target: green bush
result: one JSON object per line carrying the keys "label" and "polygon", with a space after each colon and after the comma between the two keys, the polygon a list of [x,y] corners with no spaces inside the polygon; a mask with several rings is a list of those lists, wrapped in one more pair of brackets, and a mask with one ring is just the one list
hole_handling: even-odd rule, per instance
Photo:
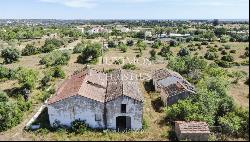
{"label": "green bush", "polygon": [[121,68],[125,69],[130,70],[135,70],[136,69],[136,65],[132,64],[128,64],[130,63],[126,64]]}
{"label": "green bush", "polygon": [[7,79],[11,79],[14,78],[15,74],[16,73],[12,70],[0,65],[0,81],[3,80]]}
{"label": "green bush", "polygon": [[225,116],[219,118],[219,123],[222,127],[223,131],[224,134],[228,134],[232,136],[243,137],[249,137],[249,111],[242,108],[238,108],[232,112],[227,113]]}
{"label": "green bush", "polygon": [[151,60],[156,60],[156,54],[157,54],[155,50],[153,49],[154,50],[150,50],[150,52],[149,52],[151,56],[150,59]]}
{"label": "green bush", "polygon": [[4,63],[9,64],[13,63],[14,62],[19,61],[20,55],[20,53],[17,49],[13,48],[6,48],[1,51],[1,56],[4,60]]}
{"label": "green bush", "polygon": [[52,75],[52,77],[57,78],[63,78],[61,79],[65,78],[65,74],[61,67],[59,66],[57,66],[51,69]]}
{"label": "green bush", "polygon": [[116,48],[116,45],[114,41],[108,41],[108,47],[111,48]]}
{"label": "green bush", "polygon": [[57,52],[52,52],[48,54],[41,58],[40,63],[40,64],[45,65],[46,65],[46,67],[54,66],[63,65],[67,65],[70,58],[70,54],[69,52],[61,51],[55,51]]}
{"label": "green bush", "polygon": [[230,53],[236,54],[237,51],[235,50],[230,50]]}
{"label": "green bush", "polygon": [[225,48],[221,47],[217,50],[221,51]]}
{"label": "green bush", "polygon": [[89,127],[85,122],[85,121],[80,120],[76,120],[72,122],[71,125],[71,131],[76,133],[77,134],[82,134],[90,129]]}
{"label": "green bush", "polygon": [[119,60],[115,60],[113,64],[114,64],[118,65],[123,64],[123,60],[121,59],[117,59]]}
{"label": "green bush", "polygon": [[227,54],[226,50],[222,50],[221,53],[223,55],[227,55],[228,53]]}
{"label": "green bush", "polygon": [[86,47],[86,45],[82,43],[77,44],[74,48],[73,51],[74,54],[78,53],[82,53],[82,52]]}
{"label": "green bush", "polygon": [[179,45],[179,44],[180,43],[175,40],[171,40],[170,42],[170,46],[173,47],[175,47]]}
{"label": "green bush", "polygon": [[134,41],[132,40],[128,40],[127,42],[127,46],[133,46],[134,45]]}
{"label": "green bush", "polygon": [[207,52],[204,57],[205,59],[210,60],[214,60],[218,58],[218,55],[216,53],[212,52]]}
{"label": "green bush", "polygon": [[38,72],[32,69],[22,68],[18,68],[17,70],[16,77],[19,83],[23,88],[28,88],[26,89],[32,90],[35,86],[37,82],[38,78]]}
{"label": "green bush", "polygon": [[204,41],[200,44],[203,45],[209,45],[209,42],[205,41]]}
{"label": "green bush", "polygon": [[226,50],[232,49],[231,48],[231,46],[229,45],[223,45]]}
{"label": "green bush", "polygon": [[217,63],[220,67],[227,68],[231,68],[232,66],[233,65],[229,62],[221,60],[216,60],[215,63]]}
{"label": "green bush", "polygon": [[163,42],[162,44],[161,40],[158,40],[154,41],[154,42],[152,46],[152,48],[159,49],[162,45],[163,47]]}
{"label": "green bush", "polygon": [[125,44],[119,44],[118,47],[123,53],[127,52],[128,48]]}
{"label": "green bush", "polygon": [[182,49],[178,52],[178,56],[185,56],[190,55],[190,53],[189,49],[185,48],[180,48]]}
{"label": "green bush", "polygon": [[170,51],[170,46],[164,46],[159,53],[160,56],[161,54],[161,56],[166,58],[167,60],[170,59],[170,58],[173,54],[171,50]]}
{"label": "green bush", "polygon": [[96,43],[95,44],[91,44],[87,45],[87,46],[83,51],[81,54],[81,55],[78,56],[77,61],[77,62],[82,64],[89,63],[96,63],[98,59],[99,56],[100,58],[101,54],[101,45]]}
{"label": "green bush", "polygon": [[0,90],[0,103],[3,102],[8,102],[9,98],[7,94],[4,92]]}
{"label": "green bush", "polygon": [[234,60],[233,56],[229,55],[226,55],[221,58],[223,61],[233,62]]}
{"label": "green bush", "polygon": [[32,45],[29,44],[27,45],[26,46],[22,51],[22,56],[26,56],[35,55],[39,53],[39,48],[35,47]]}
{"label": "green bush", "polygon": [[216,48],[211,48],[207,51],[212,52],[217,52],[219,50]]}

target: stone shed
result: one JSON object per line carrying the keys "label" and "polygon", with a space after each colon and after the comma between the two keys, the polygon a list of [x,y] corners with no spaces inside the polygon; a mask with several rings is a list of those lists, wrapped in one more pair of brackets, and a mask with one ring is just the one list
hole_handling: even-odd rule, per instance
{"label": "stone shed", "polygon": [[193,86],[185,79],[178,73],[167,69],[161,69],[153,72],[153,84],[157,92],[160,92],[161,98],[164,103],[165,106],[169,106],[175,103],[188,97],[193,94],[195,94],[195,90]]}
{"label": "stone shed", "polygon": [[126,71],[122,70],[116,70],[109,74],[90,69],[87,69],[73,75],[66,80],[58,89],[53,97],[49,99],[47,104],[50,123],[52,127],[55,124],[70,126],[72,122],[79,119],[84,121],[92,128],[106,129],[123,130],[140,130],[142,127],[143,101],[143,95],[139,88],[139,84],[135,75],[131,72]]}
{"label": "stone shed", "polygon": [[206,122],[199,122],[193,121],[189,122],[181,121],[176,121],[175,124],[175,132],[178,139],[178,140],[182,141],[181,140],[201,141],[208,141],[210,133],[209,127],[208,126]]}

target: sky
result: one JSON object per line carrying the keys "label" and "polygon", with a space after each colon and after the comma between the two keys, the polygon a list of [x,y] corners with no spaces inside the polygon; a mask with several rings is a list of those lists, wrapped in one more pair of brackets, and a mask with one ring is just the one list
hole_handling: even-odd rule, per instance
{"label": "sky", "polygon": [[0,0],[0,19],[249,19],[249,0]]}

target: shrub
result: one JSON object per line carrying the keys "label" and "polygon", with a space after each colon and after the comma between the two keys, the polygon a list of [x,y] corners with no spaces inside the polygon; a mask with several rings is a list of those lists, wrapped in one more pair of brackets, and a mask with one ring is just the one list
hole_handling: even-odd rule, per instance
{"label": "shrub", "polygon": [[117,59],[119,60],[115,60],[113,64],[114,64],[118,65],[123,64],[123,60],[121,59]]}
{"label": "shrub", "polygon": [[209,49],[213,47],[211,45],[207,45],[209,46],[207,46],[205,47]]}
{"label": "shrub", "polygon": [[170,41],[170,46],[173,47],[175,47],[179,45],[179,43],[177,41],[173,40]]}
{"label": "shrub", "polygon": [[119,46],[118,46],[120,50],[124,53],[127,52],[128,48],[125,44],[119,44]]}
{"label": "shrub", "polygon": [[190,55],[190,51],[186,48],[180,48],[182,49],[178,52],[178,56],[185,56]]}
{"label": "shrub", "polygon": [[89,130],[89,126],[85,123],[85,121],[80,120],[76,120],[72,122],[71,125],[71,131],[76,133],[77,134],[81,134]]}
{"label": "shrub", "polygon": [[229,42],[230,38],[228,35],[222,35],[221,40],[222,44],[223,43]]}
{"label": "shrub", "polygon": [[217,52],[219,50],[215,48],[211,48],[207,51],[212,52]]}
{"label": "shrub", "polygon": [[239,137],[239,136],[244,137],[249,137],[249,111],[246,110],[242,108],[239,108],[232,112],[230,112],[224,116],[219,118],[219,123],[222,127],[224,133],[227,134]]}
{"label": "shrub", "polygon": [[241,65],[246,66],[250,65],[249,64],[249,60],[245,60],[241,62]]}
{"label": "shrub", "polygon": [[115,48],[116,46],[115,42],[113,41],[108,41],[108,47],[111,48]]}
{"label": "shrub", "polygon": [[206,41],[204,41],[200,44],[203,45],[208,45],[210,44]]}
{"label": "shrub", "polygon": [[0,81],[6,79],[10,79],[14,77],[14,71],[12,71],[12,70],[7,68],[0,65]]}
{"label": "shrub", "polygon": [[204,57],[205,59],[210,60],[214,60],[218,58],[218,55],[215,53],[211,52],[207,52]]}
{"label": "shrub", "polygon": [[160,41],[162,40],[156,40],[152,46],[152,48],[158,49],[164,44]]}
{"label": "shrub", "polygon": [[48,53],[54,51],[56,49],[55,45],[51,44],[48,44],[48,45],[41,47],[41,52],[44,53]]}
{"label": "shrub", "polygon": [[35,47],[32,45],[29,44],[27,45],[26,46],[22,51],[22,56],[26,56],[35,55],[39,53],[39,49]]}
{"label": "shrub", "polygon": [[70,58],[70,56],[69,52],[61,51],[55,51],[57,52],[52,52],[48,54],[41,58],[40,63],[40,64],[45,65],[46,65],[46,67],[61,65],[67,65]]}
{"label": "shrub", "polygon": [[226,50],[222,50],[221,53],[223,55],[227,55],[228,54]]}
{"label": "shrub", "polygon": [[134,45],[134,41],[132,40],[128,40],[127,42],[127,46],[133,46]]}
{"label": "shrub", "polygon": [[232,64],[230,62],[219,60],[214,61],[221,67],[226,68],[231,68],[232,66]]}
{"label": "shrub", "polygon": [[49,86],[50,84],[49,85],[50,82],[53,78],[51,74],[50,73],[46,75],[41,79],[41,85],[44,86]]}
{"label": "shrub", "polygon": [[18,68],[17,71],[16,77],[18,80],[18,81],[23,88],[26,88],[30,90],[34,88],[38,79],[38,72],[32,69],[22,68]]}
{"label": "shrub", "polygon": [[244,54],[245,57],[249,57],[249,50],[247,50]]}
{"label": "shrub", "polygon": [[61,67],[59,66],[57,66],[51,69],[52,73],[52,77],[57,78],[63,78],[61,79],[65,78],[65,74]]}
{"label": "shrub", "polygon": [[230,53],[236,54],[237,51],[235,50],[231,50]]}
{"label": "shrub", "polygon": [[154,50],[150,50],[150,56],[151,54],[150,60],[156,60],[156,54],[157,54],[155,50],[153,49]]}
{"label": "shrub", "polygon": [[218,50],[221,51],[225,48],[220,47]]}
{"label": "shrub", "polygon": [[8,102],[9,98],[7,94],[4,92],[3,93],[0,89],[0,103],[3,102]]}
{"label": "shrub", "polygon": [[234,60],[233,56],[229,55],[225,55],[227,56],[223,56],[221,59],[224,61],[233,62]]}
{"label": "shrub", "polygon": [[20,57],[20,53],[17,49],[13,48],[7,48],[3,49],[1,53],[1,57],[4,59],[4,63],[8,64],[18,61]]}
{"label": "shrub", "polygon": [[166,57],[167,60],[170,59],[170,58],[173,54],[171,50],[170,51],[170,46],[164,46],[159,53],[159,55],[163,56],[161,57]]}
{"label": "shrub", "polygon": [[0,102],[0,113],[1,119],[0,117],[1,123],[0,128],[0,132],[6,131],[6,130],[15,126],[20,123],[23,115],[21,110],[19,108],[17,104],[16,103],[4,102]]}
{"label": "shrub", "polygon": [[87,46],[83,51],[79,57],[78,55],[77,62],[82,64],[89,63],[96,63],[99,56],[100,58],[101,54],[101,45],[96,43],[92,44],[87,45]]}
{"label": "shrub", "polygon": [[223,45],[226,50],[232,49],[231,48],[231,46],[229,45]]}
{"label": "shrub", "polygon": [[197,51],[197,48],[195,47],[190,47],[189,50],[192,51]]}
{"label": "shrub", "polygon": [[204,48],[202,46],[198,46],[198,49],[201,50]]}
{"label": "shrub", "polygon": [[136,65],[132,64],[128,64],[130,63],[126,64],[121,68],[125,69],[130,70],[135,70],[136,69]]}
{"label": "shrub", "polygon": [[80,53],[85,49],[86,45],[82,43],[77,44],[74,48],[73,51],[74,54],[79,53]]}

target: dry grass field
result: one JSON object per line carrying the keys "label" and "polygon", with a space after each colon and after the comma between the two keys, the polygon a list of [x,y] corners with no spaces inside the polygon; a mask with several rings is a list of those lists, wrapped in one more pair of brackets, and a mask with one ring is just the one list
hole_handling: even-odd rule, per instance
{"label": "dry grass field", "polygon": [[[98,140],[154,140],[168,140],[171,134],[169,125],[165,124],[164,117],[165,116],[164,112],[159,110],[157,102],[159,94],[154,94],[147,91],[145,86],[143,82],[141,82],[141,88],[144,93],[145,100],[144,105],[144,118],[149,127],[143,131],[137,132],[120,133],[108,132],[95,132],[89,131],[81,135],[77,135],[73,133],[69,133],[64,130],[62,130],[55,132],[49,132],[49,130],[43,129],[36,132],[27,132],[22,130],[25,123],[29,120],[39,107],[42,102],[36,101],[33,105],[33,110],[26,114],[22,123],[6,132],[0,134],[0,140],[89,140],[93,141]],[[91,65],[91,67],[100,71],[117,68],[121,68],[123,65],[113,65],[114,58],[123,58],[126,63],[130,61],[134,61],[134,59],[138,59],[139,62],[135,63],[137,69],[133,72],[145,74],[146,73],[150,74],[153,70],[167,67],[167,62],[162,57],[158,56],[157,58],[157,62],[149,62],[147,60],[150,56],[149,51],[152,49],[149,47],[145,50],[143,50],[143,56],[139,58],[135,58],[138,52],[135,47],[131,47],[126,53],[122,53],[119,49],[109,49],[109,51],[105,53],[104,58],[104,65],[100,62],[95,65]],[[237,104],[245,107],[249,107],[249,86],[244,83],[245,78],[237,84],[232,84],[229,91],[229,95],[233,97]],[[34,69],[39,71],[39,78],[42,78],[44,70],[46,71],[45,67],[39,64],[40,57],[41,55],[36,55],[32,56],[22,57],[19,62],[7,65],[3,65],[9,68],[15,68],[20,66]],[[63,67],[64,70],[67,76],[71,75],[74,71],[79,70],[86,66],[81,64],[76,63],[77,58],[80,54],[72,54],[68,65]],[[231,45],[232,49],[237,50],[237,53],[233,55],[237,62],[244,60],[238,57],[243,54],[245,49],[248,45],[248,43],[228,43],[226,44]],[[0,82],[0,90],[5,90],[10,89],[17,85],[17,81],[6,81],[4,82]],[[249,66],[241,66],[239,67],[234,67],[227,70],[231,71],[246,71],[249,77]],[[199,50],[192,52],[193,55],[196,51],[200,56],[204,56],[204,55],[208,49],[204,46],[203,50]],[[36,100],[39,90],[35,90],[32,94],[31,99]],[[171,48],[175,56],[180,49],[180,47]],[[58,86],[63,80],[56,80],[56,86]],[[223,45],[220,43],[215,43],[220,47]],[[219,59],[221,56],[220,51],[218,51]],[[157,48],[157,52],[161,51]],[[74,46],[72,44],[68,46]],[[3,61],[0,59],[0,63]]]}

